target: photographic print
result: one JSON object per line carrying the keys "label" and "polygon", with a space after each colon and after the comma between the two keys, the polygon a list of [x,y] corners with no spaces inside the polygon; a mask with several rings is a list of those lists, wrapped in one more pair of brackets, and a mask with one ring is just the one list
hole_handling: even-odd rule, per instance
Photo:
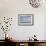
{"label": "photographic print", "polygon": [[18,14],[18,24],[22,26],[32,26],[34,23],[34,18],[33,14]]}

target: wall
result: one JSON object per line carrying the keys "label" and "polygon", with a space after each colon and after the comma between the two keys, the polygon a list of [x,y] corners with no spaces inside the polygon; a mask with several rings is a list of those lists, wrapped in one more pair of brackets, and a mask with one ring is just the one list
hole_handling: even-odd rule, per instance
{"label": "wall", "polygon": [[[10,34],[11,35],[18,40],[26,40],[30,37],[32,37],[35,33],[37,35],[37,39],[41,40],[45,40],[46,39],[45,36],[46,32],[45,34],[46,30],[45,32],[45,17],[46,13],[44,12],[46,12],[46,8],[43,7],[39,8],[35,8],[31,7],[28,0],[0,0],[0,16],[3,17],[4,16],[9,17],[13,17],[13,20],[12,25],[10,31],[8,31]],[[18,26],[18,14],[34,14],[34,25],[32,26]],[[2,35],[0,38],[1,39],[2,39]],[[2,34],[2,31],[1,32]]]}

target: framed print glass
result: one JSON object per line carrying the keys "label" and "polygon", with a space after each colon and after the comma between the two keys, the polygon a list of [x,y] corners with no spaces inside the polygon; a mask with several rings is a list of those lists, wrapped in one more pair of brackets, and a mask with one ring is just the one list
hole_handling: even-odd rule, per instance
{"label": "framed print glass", "polygon": [[18,14],[18,25],[23,26],[32,26],[34,23],[34,18],[33,14]]}

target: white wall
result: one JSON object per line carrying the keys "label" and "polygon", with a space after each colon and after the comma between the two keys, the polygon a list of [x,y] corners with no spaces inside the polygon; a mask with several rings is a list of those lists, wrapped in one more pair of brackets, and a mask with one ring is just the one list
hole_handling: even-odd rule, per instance
{"label": "white wall", "polygon": [[[18,40],[26,40],[30,37],[31,37],[35,34],[36,34],[38,39],[41,40],[45,40],[46,38],[44,37],[46,37],[45,33],[46,35],[45,31],[46,33],[45,28],[45,18],[46,12],[46,8],[41,8],[43,7],[39,8],[32,8],[30,5],[28,0],[0,0],[0,16],[3,16],[1,17],[5,16],[8,17],[6,16],[10,17],[14,17],[13,18],[12,26],[9,32],[10,34]],[[18,26],[18,14],[34,14],[34,25],[32,26]],[[2,37],[1,35],[1,37],[0,40]]]}

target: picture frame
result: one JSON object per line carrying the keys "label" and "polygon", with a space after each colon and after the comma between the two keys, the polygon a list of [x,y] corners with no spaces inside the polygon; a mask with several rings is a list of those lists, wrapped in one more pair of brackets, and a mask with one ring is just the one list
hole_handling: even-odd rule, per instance
{"label": "picture frame", "polygon": [[32,14],[18,14],[18,25],[21,26],[30,26],[34,25],[34,15]]}

